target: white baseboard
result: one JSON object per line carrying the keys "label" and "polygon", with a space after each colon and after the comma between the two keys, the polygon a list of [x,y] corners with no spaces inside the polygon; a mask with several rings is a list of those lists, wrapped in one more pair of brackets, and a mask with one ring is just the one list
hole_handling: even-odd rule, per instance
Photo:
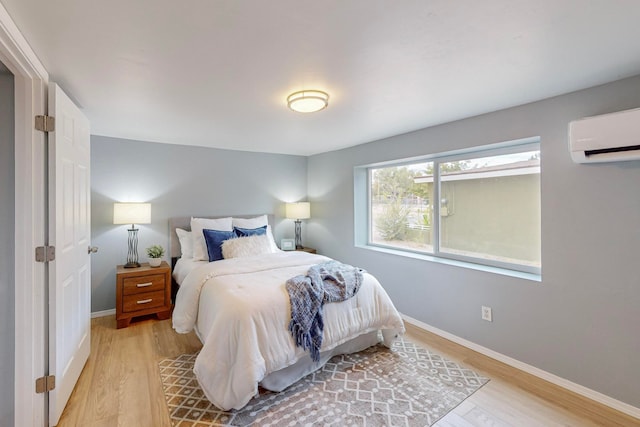
{"label": "white baseboard", "polygon": [[437,335],[513,367],[571,391],[636,418],[640,418],[640,408],[638,408],[568,380],[510,357],[487,348],[439,329],[406,315],[402,314],[403,319],[414,326]]}
{"label": "white baseboard", "polygon": [[116,310],[115,309],[111,309],[109,310],[105,310],[91,313],[91,318],[106,317],[104,316],[114,315],[116,314]]}

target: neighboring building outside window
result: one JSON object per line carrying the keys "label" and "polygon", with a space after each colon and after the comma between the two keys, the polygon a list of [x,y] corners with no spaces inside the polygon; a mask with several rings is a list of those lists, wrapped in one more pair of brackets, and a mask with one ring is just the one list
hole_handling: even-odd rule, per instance
{"label": "neighboring building outside window", "polygon": [[425,161],[396,162],[379,167],[368,166],[369,195],[368,199],[369,219],[368,245],[379,246],[539,274],[541,269],[540,160],[539,142],[488,149],[484,148],[462,154],[431,156]]}

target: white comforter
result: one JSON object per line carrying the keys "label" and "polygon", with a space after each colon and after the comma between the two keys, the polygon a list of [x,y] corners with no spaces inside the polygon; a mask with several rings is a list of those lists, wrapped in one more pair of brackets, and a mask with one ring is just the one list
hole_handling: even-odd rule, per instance
{"label": "white comforter", "polygon": [[[207,398],[221,409],[242,409],[258,391],[258,384],[266,375],[291,365],[309,354],[296,346],[288,329],[291,313],[290,302],[285,286],[286,280],[300,274],[305,274],[310,266],[328,261],[327,257],[301,252],[281,252],[253,257],[226,259],[199,267],[190,273],[181,285],[173,314],[173,328],[180,333],[187,333],[196,328],[204,345],[196,360],[194,371]],[[365,273],[363,283],[357,295],[344,302],[325,304],[324,309],[325,327],[321,352],[329,350],[361,334],[382,329],[385,344],[390,345],[396,334],[404,332],[403,322],[383,288],[373,276]]]}

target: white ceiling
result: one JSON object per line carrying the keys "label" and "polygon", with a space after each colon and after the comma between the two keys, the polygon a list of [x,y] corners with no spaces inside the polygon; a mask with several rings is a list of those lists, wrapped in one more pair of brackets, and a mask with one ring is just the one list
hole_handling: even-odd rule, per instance
{"label": "white ceiling", "polygon": [[[93,134],[150,141],[254,151],[307,155],[338,149],[442,123],[529,102],[631,76],[640,73],[640,0],[275,0],[0,0],[50,73],[51,80],[58,82],[89,116]],[[284,98],[293,91],[311,88],[327,91],[331,96],[327,110],[305,115],[287,110]]]}

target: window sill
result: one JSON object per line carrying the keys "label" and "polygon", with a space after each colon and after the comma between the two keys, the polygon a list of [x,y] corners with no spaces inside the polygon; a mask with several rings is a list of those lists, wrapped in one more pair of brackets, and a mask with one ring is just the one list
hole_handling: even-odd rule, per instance
{"label": "window sill", "polygon": [[496,267],[461,261],[437,257],[429,255],[383,247],[368,245],[356,244],[355,247],[357,248],[375,251],[404,257],[464,268],[502,275],[531,281],[538,282],[542,281],[541,275]]}

